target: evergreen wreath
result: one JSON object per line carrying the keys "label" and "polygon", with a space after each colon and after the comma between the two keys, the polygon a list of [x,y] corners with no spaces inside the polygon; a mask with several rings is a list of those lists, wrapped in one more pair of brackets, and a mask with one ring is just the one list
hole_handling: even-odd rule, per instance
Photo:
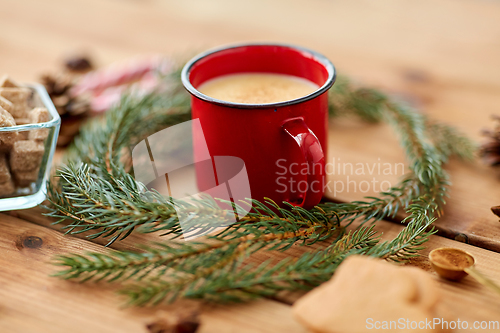
{"label": "evergreen wreath", "polygon": [[[250,213],[222,231],[193,241],[178,240],[182,235],[174,204],[196,216],[191,227],[205,232],[212,221],[224,222],[234,212],[221,209],[213,198],[203,198],[196,202],[174,202],[136,181],[131,173],[130,147],[147,136],[167,127],[190,119],[189,97],[181,85],[179,71],[174,71],[167,78],[169,90],[140,97],[128,93],[123,96],[120,104],[107,112],[103,117],[88,122],[67,152],[64,165],[57,170],[48,190],[50,216],[57,218],[69,234],[94,231],[89,238],[106,237],[112,243],[125,238],[135,230],[142,232],[163,231],[164,242],[152,244],[141,251],[112,251],[108,254],[96,253],[63,255],[55,258],[55,264],[64,267],[53,275],[66,279],[105,281],[121,284],[121,293],[127,295],[131,305],[155,304],[180,298],[197,298],[214,301],[241,301],[262,296],[270,297],[283,290],[308,290],[328,280],[346,257],[355,254],[366,255],[399,262],[415,257],[435,230],[432,226],[444,203],[449,183],[443,164],[452,156],[471,160],[474,154],[475,146],[452,127],[429,120],[426,116],[374,89],[358,87],[341,77],[330,91],[329,116],[356,116],[367,122],[387,121],[397,129],[410,166],[410,171],[398,185],[375,197],[348,203],[322,203],[310,210],[290,205],[284,210],[271,200],[231,203],[236,210],[246,205],[252,207]],[[407,211],[406,226],[392,241],[382,241],[374,228],[373,222],[394,216],[401,210]],[[258,265],[250,263],[248,258],[258,251],[287,251],[294,243],[307,247],[307,251],[298,257],[287,256],[282,260],[266,261]],[[356,218],[362,222],[355,230],[345,231]],[[327,245],[319,248],[309,246],[321,240]]]}

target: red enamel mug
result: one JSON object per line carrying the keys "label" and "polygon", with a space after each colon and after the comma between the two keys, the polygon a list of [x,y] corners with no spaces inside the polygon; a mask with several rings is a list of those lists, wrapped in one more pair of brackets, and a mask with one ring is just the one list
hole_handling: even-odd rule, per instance
{"label": "red enamel mug", "polygon": [[[228,46],[208,51],[195,57],[186,64],[182,72],[182,82],[191,95],[192,119],[199,119],[210,156],[232,156],[241,158],[245,162],[252,198],[259,200],[270,198],[281,206],[286,202],[309,209],[319,203],[324,193],[325,179],[325,156],[327,140],[328,89],[333,85],[336,75],[334,66],[327,58],[313,51],[301,47],[276,44],[247,44]],[[206,81],[219,76],[230,74],[256,72],[285,74],[307,79],[317,84],[319,88],[311,94],[290,101],[262,104],[248,104],[236,103],[215,99],[200,92],[197,88]],[[196,168],[197,185],[200,191],[208,190],[215,185],[201,168]],[[194,152],[196,161],[197,143],[194,139]]]}

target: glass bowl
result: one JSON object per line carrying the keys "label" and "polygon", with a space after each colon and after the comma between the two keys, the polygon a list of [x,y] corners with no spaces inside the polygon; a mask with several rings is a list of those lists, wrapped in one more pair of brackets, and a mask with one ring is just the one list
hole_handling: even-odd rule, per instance
{"label": "glass bowl", "polygon": [[[39,84],[26,84],[22,86],[28,88],[33,92],[28,100],[28,106],[32,108],[39,107],[45,107],[49,112],[50,120],[42,123],[28,124],[23,124],[10,127],[0,127],[0,137],[16,132],[16,141],[9,146],[0,141],[0,158],[4,159],[3,166],[3,181],[0,185],[0,211],[23,209],[34,207],[45,200],[47,192],[47,186],[60,127],[61,119],[44,87]],[[15,189],[13,193],[8,194],[13,185]],[[33,164],[34,168],[28,169]],[[12,167],[17,165],[17,170]],[[17,162],[12,162],[13,158]],[[5,172],[5,168],[10,169]],[[10,179],[5,182],[5,178]],[[11,185],[7,184],[11,180]]]}

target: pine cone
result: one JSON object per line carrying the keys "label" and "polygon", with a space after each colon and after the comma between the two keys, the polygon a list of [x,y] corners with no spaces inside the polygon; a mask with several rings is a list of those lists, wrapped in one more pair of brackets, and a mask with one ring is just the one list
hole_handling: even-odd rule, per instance
{"label": "pine cone", "polygon": [[500,217],[500,206],[493,206],[495,207],[491,207],[492,212],[496,215]]}
{"label": "pine cone", "polygon": [[496,125],[493,131],[489,130],[484,130],[483,135],[487,137],[488,141],[482,145],[480,150],[480,154],[484,161],[492,166],[500,166],[500,116],[494,116],[493,118],[496,123]]}
{"label": "pine cone", "polygon": [[190,310],[192,311],[174,313],[170,312],[169,313],[159,312],[164,317],[146,326],[149,333],[193,333],[197,332],[200,325],[200,316],[198,310]]}
{"label": "pine cone", "polygon": [[41,76],[41,80],[61,117],[61,128],[58,141],[58,146],[64,146],[68,145],[79,131],[79,128],[84,119],[87,118],[91,110],[90,99],[84,95],[74,96],[70,95],[70,90],[79,80],[82,74],[92,68],[90,62],[81,56],[72,60],[67,60],[65,64],[65,70],[55,74],[46,74]]}
{"label": "pine cone", "polygon": [[87,57],[83,56],[75,56],[70,58],[66,59],[65,65],[68,70],[73,71],[85,72],[93,69],[93,66],[91,62]]}

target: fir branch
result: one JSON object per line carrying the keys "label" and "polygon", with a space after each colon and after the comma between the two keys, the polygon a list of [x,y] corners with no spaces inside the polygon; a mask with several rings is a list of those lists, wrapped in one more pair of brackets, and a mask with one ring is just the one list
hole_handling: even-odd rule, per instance
{"label": "fir branch", "polygon": [[114,281],[120,279],[127,280],[135,276],[138,272],[144,271],[139,280],[161,267],[156,276],[162,276],[169,268],[193,273],[202,268],[211,268],[215,264],[227,257],[232,258],[239,251],[244,250],[247,256],[265,247],[269,250],[277,249],[290,240],[298,237],[313,233],[314,228],[308,229],[300,229],[278,233],[263,233],[257,236],[245,236],[229,239],[222,239],[217,236],[208,237],[204,242],[177,242],[172,240],[167,243],[156,243],[154,247],[142,247],[143,252],[114,252],[112,256],[99,253],[88,253],[88,256],[61,256],[56,259],[56,265],[67,266],[67,270],[60,271],[54,275],[66,278],[82,278],[86,280],[93,279]]}
{"label": "fir branch", "polygon": [[[53,204],[50,215],[59,219],[59,223],[71,221],[66,227],[69,233],[98,230],[92,237],[108,235],[110,242],[127,235],[138,226],[142,225],[144,231],[164,230],[168,233],[178,235],[181,230],[173,208],[164,200],[155,205],[140,199],[149,196],[155,196],[155,193],[144,194],[120,162],[127,157],[124,150],[148,133],[156,131],[158,127],[172,125],[189,117],[188,103],[185,93],[180,92],[178,78],[176,73],[170,93],[152,94],[139,99],[129,96],[124,97],[121,104],[106,114],[104,121],[98,120],[92,122],[85,128],[67,157],[71,164],[60,169],[56,175],[60,180],[59,184],[49,187],[49,198]],[[373,198],[369,201],[359,201],[351,204],[323,205],[311,212],[319,217],[323,213],[337,224],[346,218],[348,224],[362,215],[366,221],[374,221],[392,216],[400,209],[405,209],[410,201],[429,190],[421,187],[421,181],[434,162],[438,153],[434,152],[417,160],[418,154],[428,151],[420,149],[416,154],[411,152],[417,139],[421,140],[425,133],[419,133],[417,128],[428,128],[421,123],[426,121],[424,116],[395,104],[390,104],[388,97],[373,89],[355,88],[346,80],[341,78],[334,87],[331,108],[345,114],[357,114],[367,120],[388,118],[389,111],[401,118],[392,120],[397,128],[399,124],[412,127],[402,129],[404,146],[410,154],[411,165],[421,167],[406,177],[401,184],[381,194],[381,198]],[[465,138],[457,134],[453,136],[445,135],[436,136],[444,140],[437,143],[442,147],[454,147],[455,151],[447,148],[447,154],[461,149],[460,155],[465,156],[471,146]],[[283,219],[295,222],[293,217],[285,216],[276,219],[271,210],[259,212],[258,219],[267,220],[272,224],[283,223]],[[447,126],[439,126],[439,133],[452,132]],[[405,138],[406,133],[415,133],[419,138]],[[258,217],[252,216],[242,222],[252,222]],[[298,215],[307,216],[308,212],[296,211]],[[447,182],[440,177],[438,182],[444,186]],[[224,225],[224,221],[214,222],[213,224]],[[259,203],[262,208],[270,203]],[[200,212],[207,212],[205,205]],[[442,160],[447,159],[446,155],[442,154]],[[64,183],[64,192],[59,191]],[[71,201],[63,199],[71,196]],[[196,223],[203,224],[199,218]],[[213,212],[205,216],[214,216]],[[450,143],[456,138],[455,144]]]}
{"label": "fir branch", "polygon": [[[392,100],[389,96],[377,90],[363,87],[357,87],[344,77],[339,77],[329,93],[330,94],[329,111],[330,117],[347,116],[356,116],[367,122],[376,123],[383,121],[386,114],[387,103]],[[462,133],[455,128],[448,125],[429,119],[425,114],[419,114],[414,110],[410,111],[414,113],[425,123],[425,133],[430,139],[445,161],[450,156],[455,156],[464,160],[472,160],[477,149],[477,145],[475,144]],[[398,100],[398,103],[391,102],[392,107],[410,109],[404,102]]]}
{"label": "fir branch", "polygon": [[[447,126],[437,124],[433,133],[454,133],[453,136],[437,135],[433,137],[439,140],[436,147],[427,140],[427,118],[404,105],[395,103],[379,91],[365,88],[354,88],[346,80],[342,80],[334,94],[340,94],[341,98],[336,95],[332,97],[331,112],[336,113],[349,111],[368,121],[388,120],[400,134],[402,145],[410,162],[411,173],[397,186],[392,188],[388,191],[382,192],[378,198],[373,198],[369,201],[357,201],[345,204],[328,204],[320,205],[325,211],[333,210],[340,216],[350,215],[348,223],[363,216],[365,222],[378,220],[388,217],[394,217],[399,209],[406,209],[411,202],[423,194],[427,193],[443,204],[449,177],[442,169],[442,165],[452,153],[464,157],[472,155],[473,146],[469,140]],[[454,149],[441,149],[445,147],[451,147],[450,142],[456,140]]]}
{"label": "fir branch", "polygon": [[409,216],[402,221],[409,224],[391,241],[380,243],[371,248],[366,254],[372,256],[398,262],[407,260],[418,255],[418,251],[423,250],[422,244],[429,240],[429,236],[437,232],[430,226],[437,219],[433,217],[434,213],[439,207],[435,199],[429,196],[425,196],[415,201],[408,207]]}
{"label": "fir branch", "polygon": [[131,147],[146,136],[172,125],[189,120],[191,116],[190,111],[189,96],[182,88],[179,71],[174,71],[164,78],[167,86],[166,90],[155,91],[144,96],[138,96],[133,93],[124,93],[120,103],[110,110],[101,118],[93,119],[83,126],[79,134],[66,152],[66,160],[75,163],[82,162],[92,167],[92,172],[108,177],[110,173],[116,169],[121,169],[122,161]]}
{"label": "fir branch", "polygon": [[426,127],[431,140],[436,145],[436,149],[444,156],[448,157],[455,156],[466,161],[472,161],[478,149],[477,145],[470,140],[456,129],[450,126],[437,122],[426,119]]}
{"label": "fir branch", "polygon": [[[191,228],[208,231],[211,225],[228,225],[224,230],[197,243],[183,243],[172,240],[154,247],[145,248],[140,252],[120,252],[109,255],[98,254],[60,256],[55,263],[66,268],[56,275],[68,279],[117,281],[126,282],[134,278],[136,282],[123,289],[133,304],[146,304],[183,297],[214,299],[221,301],[245,299],[249,297],[274,295],[279,290],[309,289],[329,279],[343,259],[352,254],[363,254],[398,261],[410,259],[434,231],[428,229],[444,200],[448,180],[441,166],[451,154],[467,158],[474,146],[454,130],[444,125],[430,125],[426,117],[372,89],[354,87],[346,80],[339,80],[334,89],[330,113],[337,115],[355,114],[371,122],[388,121],[398,130],[412,170],[400,184],[375,198],[350,203],[322,204],[308,211],[291,205],[285,210],[271,201],[231,203],[235,209],[242,210],[241,205],[252,205],[252,211],[236,223],[229,225],[227,217],[234,216],[233,210],[222,210],[213,199],[203,198],[196,202],[171,201],[137,183],[127,171],[126,164],[129,145],[164,126],[172,125],[189,117],[188,103],[179,91],[172,90],[170,94],[152,94],[139,99],[124,97],[121,104],[107,113],[104,120],[93,122],[84,129],[68,157],[68,165],[59,169],[49,191],[51,206],[49,215],[69,223],[66,227],[70,233],[95,230],[93,237],[111,237],[110,242],[127,236],[140,226],[143,232],[159,231],[178,237],[183,233],[176,214],[176,207],[193,214]],[[410,216],[404,221],[409,223],[394,240],[382,243],[371,227],[363,227],[344,235],[344,227],[360,217],[363,223],[393,216],[401,209],[408,209]],[[255,268],[244,260],[258,251],[284,251],[297,242],[308,244],[332,238],[332,244],[324,250],[308,252],[295,259],[288,258],[277,263],[267,262]]]}
{"label": "fir branch", "polygon": [[[196,269],[192,270],[180,269],[171,265],[173,257],[179,257],[176,249],[163,246],[161,250],[149,249],[148,253],[156,253],[155,257],[133,253],[118,253],[113,257],[95,253],[90,254],[86,257],[60,257],[58,264],[71,268],[57,274],[66,278],[81,278],[85,281],[92,278],[114,281],[118,278],[127,280],[148,267],[157,268],[159,263],[171,269],[164,269],[154,278],[143,282],[144,274],[136,278],[137,283],[128,285],[122,292],[131,296],[131,302],[135,305],[143,305],[150,302],[158,302],[168,297],[170,302],[179,297],[209,298],[220,301],[239,300],[260,296],[268,296],[279,290],[308,289],[322,282],[331,275],[333,271],[347,254],[361,253],[378,242],[373,226],[368,228],[361,228],[348,234],[324,250],[313,253],[307,253],[296,259],[288,258],[273,266],[266,262],[257,267],[253,265],[244,263],[242,259],[261,249],[261,245],[251,250],[251,243],[258,244],[257,240],[240,241],[232,243],[232,248],[224,253],[213,251],[217,246],[210,250],[205,246],[199,249],[205,253],[211,252],[212,260],[206,261],[207,257],[199,255],[194,256]],[[182,245],[187,249],[181,255],[183,260],[186,252],[193,255],[193,245]],[[244,251],[245,255],[233,260],[239,253]],[[123,275],[126,270],[132,272],[127,277]],[[157,279],[163,275],[169,275],[164,279]],[[265,241],[273,243],[271,239]]]}
{"label": "fir branch", "polygon": [[422,246],[435,231],[426,231],[435,219],[429,217],[436,207],[433,200],[423,200],[410,206],[409,224],[391,241],[381,243],[372,226],[359,228],[349,233],[325,249],[313,252],[306,252],[298,258],[286,258],[275,264],[265,262],[259,266],[246,265],[241,261],[236,261],[220,270],[208,270],[206,274],[197,274],[196,278],[179,276],[174,273],[169,274],[168,279],[153,280],[125,285],[121,292],[129,297],[129,304],[134,305],[158,304],[166,299],[170,302],[178,298],[199,298],[215,302],[242,301],[252,299],[256,297],[270,297],[281,291],[309,290],[330,279],[332,275],[345,258],[351,255],[367,255],[397,261],[403,261],[415,256]]}
{"label": "fir branch", "polygon": [[[266,238],[264,243],[239,257],[241,249],[250,249],[250,240],[243,241],[239,239],[233,243],[223,245],[228,250],[221,252],[212,251],[221,247],[221,242],[212,247],[202,244],[198,250],[188,243],[183,244],[181,250],[161,244],[161,250],[149,248],[145,254],[119,252],[113,256],[107,256],[100,254],[89,254],[85,257],[81,256],[61,257],[58,264],[69,268],[58,274],[66,278],[79,278],[85,281],[92,279],[115,281],[119,278],[126,280],[136,277],[134,283],[125,285],[121,292],[129,297],[130,304],[135,305],[155,304],[164,300],[173,301],[179,297],[196,298],[219,302],[248,300],[260,296],[274,296],[276,292],[284,290],[308,290],[329,279],[341,262],[349,255],[362,254],[399,261],[413,257],[423,244],[434,231],[426,230],[433,220],[427,216],[435,208],[429,209],[432,203],[422,206],[423,201],[410,207],[409,225],[392,241],[380,243],[373,226],[360,228],[345,235],[339,240],[323,250],[305,253],[298,258],[286,258],[275,264],[266,262],[257,267],[243,262],[250,254],[262,249],[263,245],[271,246],[272,239]],[[145,276],[160,267],[160,271],[154,278],[143,280]],[[190,270],[180,269],[185,264],[191,256]],[[210,252],[210,256],[199,255]],[[257,240],[253,240],[253,245],[258,244]],[[139,272],[147,272],[137,277]],[[129,271],[128,277],[123,273]]]}

